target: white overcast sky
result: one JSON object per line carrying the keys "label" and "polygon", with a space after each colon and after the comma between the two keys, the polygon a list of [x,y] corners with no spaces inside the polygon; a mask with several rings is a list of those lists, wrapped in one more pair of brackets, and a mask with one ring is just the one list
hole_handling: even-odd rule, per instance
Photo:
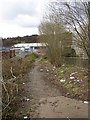
{"label": "white overcast sky", "polygon": [[44,13],[44,8],[49,1],[50,0],[0,0],[0,37],[6,38],[7,37],[26,36],[25,35],[39,34],[38,33],[38,26],[40,23],[42,17],[43,11]]}
{"label": "white overcast sky", "polygon": [[[9,37],[23,36],[28,35],[38,34],[38,25],[39,25],[43,15],[43,12],[46,12],[45,6],[47,6],[48,2],[53,1],[55,0],[0,0],[0,37],[6,38]],[[67,0],[60,0],[63,1],[69,1]]]}

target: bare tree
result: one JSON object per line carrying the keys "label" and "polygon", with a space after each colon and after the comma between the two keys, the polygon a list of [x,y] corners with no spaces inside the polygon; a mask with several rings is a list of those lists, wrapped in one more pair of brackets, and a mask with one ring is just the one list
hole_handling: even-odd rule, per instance
{"label": "bare tree", "polygon": [[90,47],[88,46],[89,44],[88,29],[88,6],[87,8],[88,4],[86,3],[80,2],[82,3],[75,3],[75,4],[74,6],[70,5],[67,3],[65,4],[69,11],[69,16],[67,16],[67,20],[69,20],[68,24],[69,22],[70,24],[68,25],[72,26],[72,30],[74,31],[73,34],[74,32],[74,37],[77,39],[75,39],[77,43],[77,46],[78,44],[80,48],[81,47],[86,53],[89,59],[90,57]]}
{"label": "bare tree", "polygon": [[[88,27],[88,31],[89,43],[88,45],[89,51],[90,54],[90,2],[88,2],[88,24],[89,22]],[[88,58],[90,59],[90,57]],[[89,61],[90,64],[90,60]]]}
{"label": "bare tree", "polygon": [[51,10],[50,13],[53,14],[54,19],[59,21],[60,22],[62,21],[65,26],[66,26],[68,30],[72,32],[75,39],[74,39],[76,44],[81,48],[82,48],[85,53],[87,54],[88,58],[90,58],[90,41],[89,37],[90,37],[89,33],[90,33],[89,31],[90,27],[89,28],[88,30],[88,25],[90,26],[89,23],[90,25],[90,3],[88,2],[81,2],[83,1],[75,2],[61,2],[58,0],[56,2],[52,3],[51,2],[50,9]]}
{"label": "bare tree", "polygon": [[63,25],[50,20],[51,21],[44,21],[40,24],[39,29],[40,34],[43,36],[43,42],[45,42],[47,46],[47,54],[49,59],[51,63],[57,65],[55,66],[60,66],[61,64],[61,53],[62,49],[61,42],[62,39],[61,38],[62,36],[61,35],[64,31],[65,33],[65,29]]}

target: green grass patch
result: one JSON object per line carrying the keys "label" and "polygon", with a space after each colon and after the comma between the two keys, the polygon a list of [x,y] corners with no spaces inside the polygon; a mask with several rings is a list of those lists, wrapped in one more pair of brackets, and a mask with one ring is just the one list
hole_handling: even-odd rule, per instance
{"label": "green grass patch", "polygon": [[39,63],[43,65],[50,64],[50,63],[46,57],[42,57],[39,62]]}
{"label": "green grass patch", "polygon": [[65,84],[64,83],[64,87],[68,89],[69,89],[73,88],[73,84],[69,83]]}

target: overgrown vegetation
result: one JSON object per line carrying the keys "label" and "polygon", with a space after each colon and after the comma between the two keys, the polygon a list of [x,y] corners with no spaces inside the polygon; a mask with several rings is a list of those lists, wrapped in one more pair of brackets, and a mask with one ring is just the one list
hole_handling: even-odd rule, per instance
{"label": "overgrown vegetation", "polygon": [[48,69],[47,79],[48,78],[47,82],[51,82],[54,85],[60,89],[60,91],[64,96],[80,100],[84,100],[82,101],[86,100],[86,101],[90,99],[89,97],[90,91],[90,87],[89,89],[90,83],[90,82],[88,74],[88,69],[80,67],[76,65],[70,65],[64,64],[60,67],[56,67],[51,64],[48,60],[49,59],[46,59],[42,58],[40,62],[41,66],[42,69],[43,67],[43,72],[45,69],[46,73]]}
{"label": "overgrown vegetation", "polygon": [[62,55],[64,57],[76,57],[76,52],[73,48],[69,47],[65,47],[63,50]]}
{"label": "overgrown vegetation", "polygon": [[69,57],[75,57],[76,55],[75,50],[71,48],[71,46],[72,44],[75,49],[78,48],[79,48],[79,52],[77,53],[81,52],[82,54],[83,55],[88,57],[89,59],[90,57],[90,37],[89,33],[90,29],[90,2],[85,2],[81,0],[80,2],[62,2],[58,0],[54,0],[56,1],[49,3],[47,9],[47,13],[45,12],[43,19],[39,27],[39,31],[41,36],[42,42],[43,40],[46,44],[47,42],[47,53],[49,61],[56,66],[60,66],[62,65],[61,60],[62,62],[62,56]]}
{"label": "overgrown vegetation", "polygon": [[21,59],[23,58],[17,58],[7,59],[3,59],[2,70],[3,79],[2,82],[2,97],[3,95],[2,100],[3,104],[2,105],[3,114],[2,115],[3,119],[11,117],[12,119],[14,116],[14,110],[15,112],[18,108],[17,104],[19,103],[20,99],[20,97],[19,97],[22,92],[22,85],[20,85],[24,82],[22,81],[26,79],[25,76],[28,70],[30,70],[30,69],[32,66],[34,61],[38,56],[36,54],[32,53],[33,54],[29,54],[24,57],[26,58]]}
{"label": "overgrown vegetation", "polygon": [[[67,92],[65,96],[71,97],[74,98],[74,97],[78,99],[83,99],[81,100],[85,99],[83,100],[88,100],[88,71],[86,69],[75,66],[71,66],[70,65],[66,66],[62,66],[62,67],[58,69],[56,73],[60,81],[60,83],[65,89],[66,87]],[[62,80],[65,80],[63,83]]]}
{"label": "overgrown vegetation", "polygon": [[89,35],[90,31],[90,2],[88,1],[84,1],[82,0],[78,2],[73,2],[73,4],[70,0],[70,2],[62,2],[58,0],[55,0],[55,2],[52,2],[48,5],[49,14],[47,12],[48,16],[47,14],[48,18],[50,16],[52,17],[51,21],[53,19],[58,23],[62,23],[67,30],[68,28],[69,32],[70,30],[73,36],[73,39],[74,45],[78,47],[85,52],[85,53],[88,57],[89,59],[90,57],[90,33]]}
{"label": "overgrown vegetation", "polygon": [[63,24],[62,23],[58,23],[55,21],[54,20],[54,19],[49,18],[49,21],[45,20],[47,21],[42,22],[40,26],[39,25],[39,29],[40,33],[42,36],[40,41],[46,43],[47,51],[47,56],[50,62],[56,66],[61,66],[62,56],[62,52],[64,48],[65,47],[70,46],[72,43],[72,34],[66,30]]}

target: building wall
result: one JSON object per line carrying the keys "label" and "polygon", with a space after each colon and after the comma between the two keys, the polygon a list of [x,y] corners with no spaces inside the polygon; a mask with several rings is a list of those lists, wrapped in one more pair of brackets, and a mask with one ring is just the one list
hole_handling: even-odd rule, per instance
{"label": "building wall", "polygon": [[2,50],[4,51],[0,51],[0,55],[2,55],[2,58],[6,58],[5,59],[14,57],[15,55],[15,50]]}

